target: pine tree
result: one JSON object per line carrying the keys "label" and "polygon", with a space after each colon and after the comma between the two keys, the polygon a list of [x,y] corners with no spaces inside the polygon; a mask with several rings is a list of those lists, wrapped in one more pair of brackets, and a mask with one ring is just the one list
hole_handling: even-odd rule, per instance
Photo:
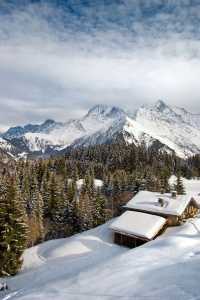
{"label": "pine tree", "polygon": [[29,197],[27,207],[29,216],[30,215],[32,215],[37,202],[37,200],[39,189],[37,178],[35,173],[32,168],[32,174],[31,172],[30,180],[29,191],[30,195]]}
{"label": "pine tree", "polygon": [[87,230],[93,228],[94,220],[94,210],[92,200],[88,191],[85,188],[81,190],[81,191],[78,202],[78,214],[79,218],[80,226],[81,231]]}
{"label": "pine tree", "polygon": [[104,223],[106,218],[105,211],[105,206],[106,200],[105,198],[99,189],[98,189],[96,193],[95,193],[93,197],[94,209],[94,226],[96,226],[100,225]]}
{"label": "pine tree", "polygon": [[68,223],[71,227],[73,233],[76,233],[80,231],[80,224],[78,208],[78,200],[77,189],[76,184],[74,180],[73,180],[68,183],[67,188],[66,194],[68,205]]}
{"label": "pine tree", "polygon": [[48,213],[47,215],[51,225],[50,228],[49,237],[51,238],[55,238],[64,237],[67,232],[66,215],[66,200],[64,196],[63,189],[64,189],[63,184],[64,183],[60,180],[56,179],[55,175],[53,174],[50,181],[49,188],[50,193],[49,198],[48,209]]}
{"label": "pine tree", "polygon": [[50,176],[49,178],[49,173],[46,169],[44,174],[41,185],[41,189],[40,189],[42,200],[43,198],[43,210],[44,218],[47,218],[49,214],[49,210],[50,196],[49,180]]}
{"label": "pine tree", "polygon": [[56,209],[58,208],[60,201],[60,195],[59,193],[57,184],[56,179],[54,174],[52,174],[49,185],[49,194],[48,211],[48,215],[51,220],[53,220],[54,216],[55,212],[56,214]]}
{"label": "pine tree", "polygon": [[161,174],[160,179],[161,193],[166,193],[170,191],[169,182],[168,183],[169,179],[169,174],[167,170],[166,169],[162,171]]}
{"label": "pine tree", "polygon": [[43,208],[44,210],[44,204],[43,199],[39,191],[37,193],[37,198],[36,203],[34,209],[34,217],[37,225],[38,233],[38,241],[40,241],[40,242],[44,240],[45,233],[44,232],[44,213]]}
{"label": "pine tree", "polygon": [[21,192],[23,197],[23,205],[26,213],[27,215],[30,211],[29,212],[30,206],[30,179],[28,175],[28,172],[24,172],[22,182],[21,188]]}
{"label": "pine tree", "polygon": [[180,172],[177,176],[177,182],[175,187],[178,195],[184,195],[185,193],[185,191],[182,179],[180,175]]}
{"label": "pine tree", "polygon": [[19,192],[14,178],[7,178],[5,182],[1,182],[0,189],[0,276],[11,275],[15,275],[21,267],[22,261],[21,256],[26,246],[26,232],[27,228],[24,219],[25,219],[24,214],[21,197]]}

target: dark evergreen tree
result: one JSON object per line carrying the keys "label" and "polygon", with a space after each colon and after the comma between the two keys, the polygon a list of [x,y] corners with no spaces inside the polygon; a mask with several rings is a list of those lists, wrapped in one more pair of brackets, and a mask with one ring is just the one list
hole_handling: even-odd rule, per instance
{"label": "dark evergreen tree", "polygon": [[100,189],[98,189],[96,193],[93,195],[94,211],[94,216],[93,218],[94,222],[93,222],[95,227],[96,226],[100,225],[104,223],[106,219],[106,214],[105,210],[106,200],[102,193]]}
{"label": "dark evergreen tree", "polygon": [[163,169],[165,170],[162,170],[160,177],[160,181],[161,193],[166,193],[170,192],[169,181],[170,174],[169,173],[167,169]]}
{"label": "dark evergreen tree", "polygon": [[43,241],[45,236],[44,223],[44,204],[42,196],[38,190],[37,194],[37,198],[33,213],[35,221],[37,225],[38,231],[38,241]]}
{"label": "dark evergreen tree", "polygon": [[25,217],[23,209],[22,200],[19,192],[17,188],[16,182],[14,178],[7,178],[5,182],[1,182],[0,187],[0,276],[11,275],[15,275],[21,267],[22,261],[21,256],[26,246],[26,232],[27,228],[25,222]]}
{"label": "dark evergreen tree", "polygon": [[184,195],[185,193],[185,191],[182,179],[180,175],[180,172],[177,176],[177,181],[175,187],[176,190],[178,195]]}

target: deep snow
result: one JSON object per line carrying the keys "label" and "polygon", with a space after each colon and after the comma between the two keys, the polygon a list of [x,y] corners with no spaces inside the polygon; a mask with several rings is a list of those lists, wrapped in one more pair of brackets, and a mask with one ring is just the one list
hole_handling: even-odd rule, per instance
{"label": "deep snow", "polygon": [[[112,244],[112,235],[109,228],[110,222],[97,228],[70,238],[50,241],[29,249],[25,251],[24,258],[24,264],[22,272],[18,275],[8,280],[10,290],[7,295],[3,294],[1,299],[9,299],[32,300],[36,299],[55,300],[87,300],[94,299],[115,300],[113,299],[133,300],[147,299],[154,300],[160,299],[169,300],[189,300],[200,299],[200,219],[198,216],[196,219],[190,220],[182,226],[170,228],[159,238],[142,246],[132,250]],[[200,185],[200,181],[195,180],[191,181],[184,181],[187,190],[198,192]]]}

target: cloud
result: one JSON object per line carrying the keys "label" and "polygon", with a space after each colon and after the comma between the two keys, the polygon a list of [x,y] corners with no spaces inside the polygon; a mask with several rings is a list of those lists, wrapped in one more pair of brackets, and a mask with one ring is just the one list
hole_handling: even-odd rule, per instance
{"label": "cloud", "polygon": [[200,12],[198,1],[174,0],[131,1],[127,0],[115,1],[88,1],[70,0],[63,6],[63,0],[50,2],[43,1],[3,1],[0,5],[0,76],[0,117],[2,126],[13,125],[18,123],[37,122],[49,118],[64,120],[82,115],[89,107],[98,103],[106,103],[118,105],[132,111],[141,104],[154,102],[159,98],[166,100],[169,104],[183,106],[193,111],[200,111],[199,96],[200,58],[200,28],[199,24]]}

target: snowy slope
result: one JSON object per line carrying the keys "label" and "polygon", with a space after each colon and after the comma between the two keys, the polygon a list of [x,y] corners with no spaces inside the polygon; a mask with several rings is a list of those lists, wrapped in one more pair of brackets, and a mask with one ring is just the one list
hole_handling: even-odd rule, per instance
{"label": "snowy slope", "polygon": [[9,128],[3,135],[3,137],[9,140],[10,140],[13,138],[19,138],[23,136],[27,133],[34,133],[38,132],[42,133],[46,133],[50,132],[53,128],[57,127],[62,126],[62,123],[58,123],[53,120],[49,119],[43,123],[39,125],[37,124],[28,124],[24,126],[20,126],[14,127]]}
{"label": "snowy slope", "polygon": [[[97,228],[69,238],[50,241],[29,249],[25,251],[23,271],[18,275],[7,280],[10,288],[7,295],[3,293],[1,299],[8,299],[33,300],[37,299],[60,300],[89,300],[87,299],[97,300],[101,299],[110,300],[122,299],[129,300],[141,300],[146,299],[155,300],[159,299],[168,300],[190,300],[199,299],[200,289],[199,281],[200,249],[200,218],[190,220],[184,225],[168,229],[163,235],[155,240],[135,249],[130,250],[113,244],[111,231],[109,230],[110,222]],[[191,192],[194,187],[197,192],[200,181],[190,181],[187,186]]]}
{"label": "snowy slope", "polygon": [[[85,133],[85,131],[79,121],[75,120],[70,121],[65,123],[59,123],[52,121],[51,125],[44,127],[43,125],[36,127],[36,129],[30,131],[26,131],[21,134],[17,132],[15,137],[13,131],[11,137],[10,141],[15,140],[15,144],[18,138],[19,144],[23,141],[23,142],[28,148],[30,152],[41,151],[43,154],[48,148],[56,149],[60,149],[69,145],[73,142],[75,138],[77,138]],[[10,136],[6,132],[5,137]],[[44,124],[48,122],[47,120]]]}
{"label": "snowy slope", "polygon": [[[162,143],[172,149],[181,157],[192,155],[200,152],[200,131],[191,121],[186,123],[186,120],[179,114],[177,114],[177,107],[175,110],[167,105],[162,101],[158,101],[155,105],[151,106],[144,106],[139,109],[136,114],[135,117],[136,122],[143,125],[144,131],[148,131],[154,138],[159,140]],[[197,120],[193,122],[196,124]],[[200,115],[199,117],[199,123],[200,121]]]}
{"label": "snowy slope", "polygon": [[144,143],[148,146],[146,147],[152,146],[155,141],[159,139],[159,137],[155,135],[154,134],[154,138],[152,135],[151,128],[149,129],[144,127],[143,125],[136,121],[128,117],[127,116],[126,121],[123,127],[123,132],[125,141],[130,144],[134,143],[134,144],[138,145],[142,143]]}
{"label": "snowy slope", "polygon": [[[25,251],[23,270],[20,274],[13,278],[9,278],[9,284],[12,288],[11,295],[16,295],[10,299],[23,299],[23,296],[28,293],[30,297],[29,299],[48,299],[48,293],[43,295],[44,298],[37,298],[37,292],[46,286],[53,285],[59,282],[64,285],[67,280],[71,281],[75,280],[77,275],[105,262],[122,253],[127,251],[126,249],[112,244],[112,238],[111,231],[108,230],[108,225],[104,225],[97,228],[69,238],[50,241],[29,249]],[[60,297],[57,293],[53,297]]]}
{"label": "snowy slope", "polygon": [[14,156],[18,154],[18,151],[15,146],[11,145],[13,144],[8,141],[0,137],[0,150],[2,151],[6,154],[11,157],[16,157]]}
{"label": "snowy slope", "polygon": [[185,110],[184,108],[174,107],[173,109],[177,114],[181,116],[182,120],[186,123],[198,129],[200,129],[200,114],[193,114]]}
{"label": "snowy slope", "polygon": [[0,138],[0,147],[3,151],[4,150],[8,152],[11,151],[12,146],[9,142],[4,139]]}
{"label": "snowy slope", "polygon": [[41,151],[44,153],[48,147],[52,148],[61,149],[62,147],[66,147],[72,143],[75,137],[77,138],[82,135],[84,134],[84,130],[81,126],[77,121],[71,121],[61,125],[53,127],[49,132],[29,132],[24,135],[24,138],[28,147],[31,152],[37,151]]}

